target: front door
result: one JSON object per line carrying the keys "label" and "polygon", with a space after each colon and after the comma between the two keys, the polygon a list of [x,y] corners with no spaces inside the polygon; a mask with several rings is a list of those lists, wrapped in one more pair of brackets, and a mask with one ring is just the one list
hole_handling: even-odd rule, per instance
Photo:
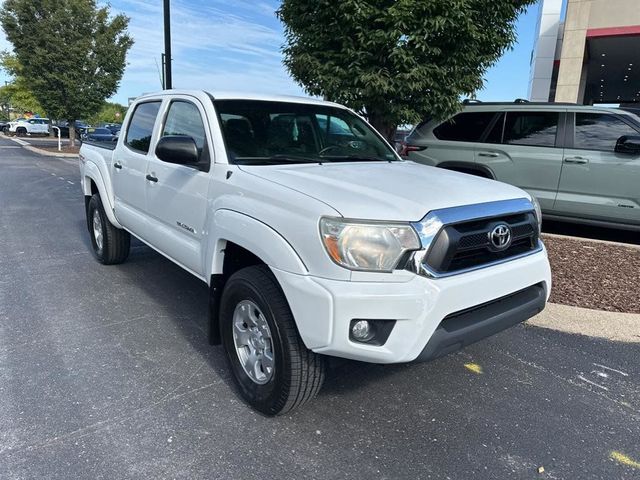
{"label": "front door", "polygon": [[640,132],[620,116],[608,113],[575,113],[573,125],[573,137],[569,136],[568,146],[565,150],[564,160],[555,210],[558,214],[603,221],[622,223],[640,224],[640,156],[615,152],[615,146],[621,136],[639,136]]}
{"label": "front door", "polygon": [[523,188],[538,199],[543,210],[551,210],[555,201],[561,170],[563,154],[561,125],[564,118],[564,112],[547,110],[529,111],[516,110],[502,113],[484,140],[475,146],[475,161],[491,170],[496,180],[508,183]]}
{"label": "front door", "polygon": [[149,151],[158,114],[162,102],[158,100],[138,104],[127,126],[123,146],[115,151],[114,160],[111,166],[111,177],[113,182],[115,198],[115,214],[120,224],[145,240],[148,234],[146,217],[145,178],[147,168]]}
{"label": "front door", "polygon": [[204,109],[197,99],[187,96],[176,96],[166,105],[159,137],[170,135],[182,135],[191,137],[195,141],[201,159],[197,165],[181,165],[165,162],[152,153],[147,168],[146,191],[151,234],[149,241],[151,245],[197,275],[203,276],[206,270],[204,264],[203,247],[208,197],[209,173],[212,164],[210,154],[211,150],[207,136],[208,128]]}

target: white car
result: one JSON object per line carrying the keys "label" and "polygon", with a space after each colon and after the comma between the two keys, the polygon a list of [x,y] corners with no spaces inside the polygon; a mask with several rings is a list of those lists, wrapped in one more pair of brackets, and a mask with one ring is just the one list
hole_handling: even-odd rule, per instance
{"label": "white car", "polygon": [[129,110],[116,147],[82,144],[80,166],[89,230],[95,255],[102,264],[117,264],[127,259],[132,234],[210,286],[210,342],[223,344],[243,398],[259,411],[272,415],[283,413],[310,400],[323,384],[327,355],[377,363],[425,361],[442,356],[532,317],[544,308],[551,288],[550,269],[539,228],[540,211],[534,200],[521,189],[494,181],[403,161],[383,138],[359,116],[341,105],[307,98],[230,94],[172,90],[139,97]]}
{"label": "white car", "polygon": [[28,119],[20,119],[10,122],[9,125],[8,130],[10,134],[14,134],[18,136],[35,135],[49,135],[50,127],[50,120],[46,118],[30,118]]}

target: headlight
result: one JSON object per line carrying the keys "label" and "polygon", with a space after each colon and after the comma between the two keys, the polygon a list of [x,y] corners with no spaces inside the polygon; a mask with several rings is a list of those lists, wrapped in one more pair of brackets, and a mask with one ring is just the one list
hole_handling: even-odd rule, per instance
{"label": "headlight", "polygon": [[541,208],[540,205],[535,196],[531,195],[531,200],[533,205],[535,209],[535,213],[537,218],[538,224],[538,232],[539,236],[541,234],[542,218]]}
{"label": "headlight", "polygon": [[336,218],[321,218],[320,223],[320,231],[323,243],[329,255],[335,263],[352,270],[391,271],[397,267],[398,263],[406,252],[421,249],[420,241],[416,232],[409,224],[388,224],[372,222],[347,220]]}

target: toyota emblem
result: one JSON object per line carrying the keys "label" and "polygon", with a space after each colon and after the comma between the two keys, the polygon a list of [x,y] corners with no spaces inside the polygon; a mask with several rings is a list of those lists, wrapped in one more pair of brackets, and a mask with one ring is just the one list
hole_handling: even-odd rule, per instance
{"label": "toyota emblem", "polygon": [[499,224],[493,228],[489,234],[489,239],[493,247],[497,250],[504,250],[510,246],[511,242],[511,230],[509,226],[505,224]]}

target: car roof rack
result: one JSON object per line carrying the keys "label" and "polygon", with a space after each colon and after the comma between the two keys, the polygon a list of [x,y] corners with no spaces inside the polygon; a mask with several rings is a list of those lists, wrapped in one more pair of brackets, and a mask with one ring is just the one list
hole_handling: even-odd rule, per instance
{"label": "car roof rack", "polygon": [[529,101],[521,99],[517,99],[522,101],[484,102],[467,102],[463,101],[462,103],[471,107],[476,106],[480,107],[485,106],[507,106],[516,104],[520,104],[534,106],[573,106],[597,108],[597,106],[583,105],[577,103],[565,102],[545,102]]}

